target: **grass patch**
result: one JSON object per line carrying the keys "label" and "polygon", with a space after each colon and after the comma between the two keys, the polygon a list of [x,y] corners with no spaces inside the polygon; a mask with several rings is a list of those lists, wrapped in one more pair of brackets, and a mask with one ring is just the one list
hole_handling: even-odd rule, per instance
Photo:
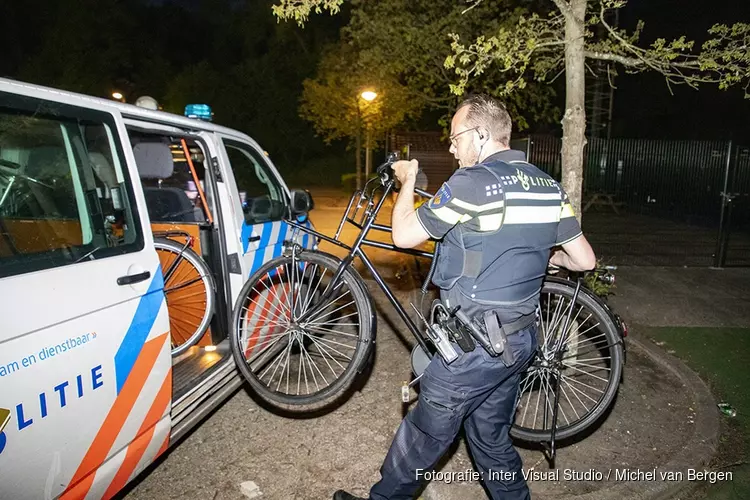
{"label": "grass patch", "polygon": [[726,328],[648,327],[643,332],[669,352],[681,358],[707,382],[718,399],[729,403],[738,411],[735,418],[721,417],[722,426],[718,453],[711,465],[711,469],[733,472],[733,480],[702,487],[691,497],[714,500],[745,499],[750,498],[750,416],[750,340],[750,328]]}

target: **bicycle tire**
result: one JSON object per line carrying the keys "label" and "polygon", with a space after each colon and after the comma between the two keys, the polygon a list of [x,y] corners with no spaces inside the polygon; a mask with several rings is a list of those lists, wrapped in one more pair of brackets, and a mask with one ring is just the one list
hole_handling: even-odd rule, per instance
{"label": "bicycle tire", "polygon": [[154,238],[154,245],[159,256],[164,280],[164,291],[169,313],[172,356],[177,356],[195,344],[207,330],[210,325],[215,306],[215,283],[210,270],[205,262],[196,252],[180,243],[166,238]]}
{"label": "bicycle tire", "polygon": [[[555,388],[559,385],[560,391],[555,439],[564,440],[582,433],[598,422],[614,401],[621,378],[623,366],[623,339],[611,315],[589,291],[581,287],[567,332],[559,332],[562,326],[575,290],[575,282],[558,279],[547,279],[542,287],[540,299],[541,316],[537,333],[538,341],[537,353],[521,382],[517,399],[514,421],[510,431],[512,437],[529,442],[550,441],[552,432],[551,423]],[[598,358],[580,358],[597,352],[602,355]],[[583,367],[593,368],[587,379]],[[539,415],[539,402],[543,399],[542,415]],[[581,313],[588,310],[586,318],[580,321]],[[608,374],[607,379],[593,372]],[[554,315],[550,317],[550,310],[554,306]],[[533,406],[533,417],[528,411]],[[555,355],[559,356],[557,362],[553,362]],[[575,329],[575,337],[569,333]],[[578,353],[587,341],[582,353]]]}
{"label": "bicycle tire", "polygon": [[[236,364],[256,395],[269,406],[287,412],[299,414],[322,410],[334,404],[344,395],[367,364],[374,346],[375,330],[374,308],[363,280],[352,266],[344,270],[334,298],[313,316],[313,322],[296,323],[296,318],[306,311],[323,305],[319,302],[330,281],[324,285],[326,275],[331,278],[342,261],[329,254],[311,250],[301,250],[292,255],[284,255],[266,263],[252,275],[242,288],[233,310],[231,337],[231,347]],[[295,367],[296,391],[288,389],[293,365]],[[351,302],[340,305],[335,301],[351,293]],[[322,368],[314,364],[313,358],[321,358],[327,363]],[[281,389],[285,369],[286,376],[285,391]],[[318,376],[327,383],[322,388],[318,382]],[[336,376],[329,384],[325,374]],[[350,360],[345,368],[340,362],[345,358]],[[275,377],[279,367],[283,367],[277,381]],[[281,357],[285,351],[287,358],[282,365]],[[323,314],[333,304],[337,307]],[[336,320],[353,318],[337,324]],[[341,373],[337,373],[336,364],[341,368]],[[332,318],[333,311],[340,311]],[[273,366],[273,371],[266,377]],[[304,375],[304,391],[302,385]]]}

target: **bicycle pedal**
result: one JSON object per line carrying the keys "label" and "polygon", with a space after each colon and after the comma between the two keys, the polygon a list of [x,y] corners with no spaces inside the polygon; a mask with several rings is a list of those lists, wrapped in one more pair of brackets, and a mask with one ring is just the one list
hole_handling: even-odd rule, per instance
{"label": "bicycle pedal", "polygon": [[409,386],[406,381],[403,381],[401,388],[401,399],[403,403],[408,403],[410,400],[410,395]]}
{"label": "bicycle pedal", "polygon": [[403,381],[401,388],[401,398],[403,403],[409,403],[411,398],[410,393],[410,388],[415,385],[421,379],[422,375],[421,374],[410,382]]}

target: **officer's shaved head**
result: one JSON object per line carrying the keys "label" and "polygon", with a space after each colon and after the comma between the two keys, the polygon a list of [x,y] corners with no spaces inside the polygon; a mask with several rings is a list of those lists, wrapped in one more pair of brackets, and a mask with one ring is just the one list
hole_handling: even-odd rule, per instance
{"label": "officer's shaved head", "polygon": [[468,111],[466,117],[466,125],[470,127],[477,127],[485,129],[489,132],[491,138],[506,147],[509,147],[511,134],[512,122],[504,104],[489,95],[479,94],[470,97],[461,102],[458,106],[456,111],[468,106]]}

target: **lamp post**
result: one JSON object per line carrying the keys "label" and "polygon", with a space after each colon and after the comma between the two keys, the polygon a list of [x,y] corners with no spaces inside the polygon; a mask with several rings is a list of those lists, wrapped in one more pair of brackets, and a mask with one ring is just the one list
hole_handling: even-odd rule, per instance
{"label": "lamp post", "polygon": [[[369,178],[371,171],[372,166],[371,151],[371,132],[370,127],[369,120],[366,120],[366,143],[365,147],[366,151],[365,166],[365,181]],[[361,93],[361,97],[366,101],[371,102],[377,98],[377,93],[371,90],[366,90]]]}

